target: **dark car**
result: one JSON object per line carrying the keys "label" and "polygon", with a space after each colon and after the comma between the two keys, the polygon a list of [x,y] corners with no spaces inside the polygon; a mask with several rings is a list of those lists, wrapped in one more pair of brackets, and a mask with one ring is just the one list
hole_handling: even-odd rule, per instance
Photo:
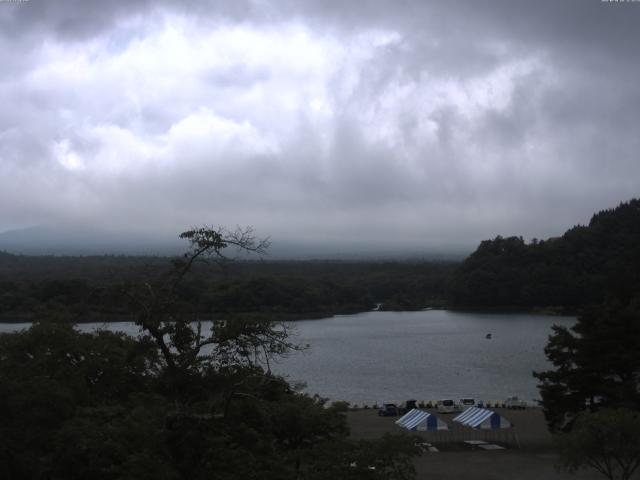
{"label": "dark car", "polygon": [[404,402],[404,404],[397,410],[399,410],[399,414],[403,414],[417,408],[417,401],[413,399],[411,399]]}
{"label": "dark car", "polygon": [[390,403],[386,403],[382,405],[382,407],[378,412],[379,417],[380,416],[398,416],[399,412],[398,407],[394,404]]}

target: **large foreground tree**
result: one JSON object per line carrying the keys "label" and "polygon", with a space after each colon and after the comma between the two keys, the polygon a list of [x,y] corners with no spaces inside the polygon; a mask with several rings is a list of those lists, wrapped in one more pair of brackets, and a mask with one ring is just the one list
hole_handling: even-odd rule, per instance
{"label": "large foreground tree", "polygon": [[109,332],[81,333],[69,325],[41,322],[20,333],[0,335],[0,479],[167,479],[249,479],[384,478],[407,479],[413,476],[411,457],[415,452],[411,437],[405,436],[373,442],[356,442],[349,439],[344,404],[328,405],[323,399],[302,394],[269,370],[269,359],[297,347],[288,339],[286,327],[258,317],[219,318],[207,325],[189,312],[189,308],[179,302],[177,293],[197,261],[208,257],[224,263],[224,250],[232,247],[251,252],[262,252],[267,243],[255,239],[250,229],[231,233],[200,227],[181,234],[191,245],[185,256],[175,260],[164,276],[127,287],[126,298],[137,307],[141,335],[136,338]]}
{"label": "large foreground tree", "polygon": [[571,472],[586,468],[594,469],[610,480],[629,480],[640,465],[640,413],[625,409],[605,409],[595,412],[582,412],[577,418],[570,432],[559,435],[557,439],[561,457],[560,467]]}
{"label": "large foreground tree", "polygon": [[555,369],[534,374],[540,381],[539,387],[545,416],[552,431],[567,430],[578,414],[584,410],[594,411],[604,407],[640,409],[640,302],[638,298],[624,301],[617,299],[590,309],[581,316],[573,328],[555,326],[545,352]]}

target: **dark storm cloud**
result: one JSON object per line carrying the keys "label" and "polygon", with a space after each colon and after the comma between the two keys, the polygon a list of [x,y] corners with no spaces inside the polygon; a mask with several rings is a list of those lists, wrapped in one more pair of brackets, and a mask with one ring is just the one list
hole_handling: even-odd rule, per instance
{"label": "dark storm cloud", "polygon": [[152,2],[145,0],[140,0],[101,2],[77,0],[62,0],[34,1],[7,3],[0,12],[1,31],[4,37],[22,40],[33,35],[41,40],[45,40],[53,36],[63,40],[78,39],[87,39],[110,29],[119,18],[137,14],[146,9]]}
{"label": "dark storm cloud", "polygon": [[469,245],[498,233],[541,237],[556,235],[597,211],[639,194],[640,65],[636,46],[640,44],[640,4],[596,1],[470,1],[466,2],[384,1],[191,1],[187,2],[32,0],[21,3],[0,3],[0,104],[7,106],[0,111],[0,229],[49,222],[101,223],[112,228],[175,231],[191,223],[250,224],[276,238],[306,241],[365,243],[387,247]]}

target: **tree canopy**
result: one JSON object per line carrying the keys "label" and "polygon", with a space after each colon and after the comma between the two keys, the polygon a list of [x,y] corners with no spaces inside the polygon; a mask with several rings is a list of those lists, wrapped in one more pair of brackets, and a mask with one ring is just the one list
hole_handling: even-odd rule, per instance
{"label": "tree canopy", "polygon": [[559,436],[557,441],[561,457],[560,467],[571,472],[586,468],[593,468],[610,480],[629,480],[640,465],[640,413],[626,409],[605,409],[597,412],[582,412],[577,418],[572,430]]}
{"label": "tree canopy", "polygon": [[257,252],[264,244],[254,239],[250,229],[230,233],[203,227],[183,234],[190,242],[190,249],[164,274],[150,281],[129,284],[124,295],[136,310],[141,332],[137,338],[106,331],[83,334],[67,323],[37,322],[26,331],[0,335],[0,477],[7,479],[88,479],[110,480],[133,479],[317,479],[333,475],[339,478],[385,478],[408,479],[413,477],[412,456],[417,453],[411,438],[406,435],[365,442],[349,440],[344,404],[328,404],[324,399],[303,394],[270,371],[268,359],[297,347],[289,342],[286,327],[261,316],[229,316],[217,318],[207,327],[180,302],[179,290],[196,262],[208,255],[224,261],[223,250],[230,246]]}
{"label": "tree canopy", "polygon": [[486,240],[455,270],[449,285],[449,299],[452,305],[460,307],[558,307],[565,311],[578,311],[589,305],[600,303],[613,294],[626,300],[640,290],[640,199],[634,199],[615,208],[596,213],[587,226],[575,226],[559,237],[542,240],[533,239],[528,245],[522,237],[506,237],[498,236],[493,240]]}
{"label": "tree canopy", "polygon": [[577,415],[584,410],[596,410],[606,407],[621,407],[640,410],[640,297],[626,301],[612,299],[599,306],[588,309],[578,320],[575,326],[570,329],[556,326],[544,351],[555,369],[533,374],[541,381],[539,386],[545,414],[550,427],[554,431],[568,429]]}
{"label": "tree canopy", "polygon": [[[237,262],[224,262],[224,269],[215,262],[197,262],[176,291],[180,308],[209,318],[220,315],[258,313],[277,319],[293,320],[325,317],[340,313],[352,313],[372,310],[379,302],[388,310],[413,310],[443,304],[446,293],[447,278],[456,264],[452,262],[414,260],[410,261],[288,261],[242,256]],[[166,273],[172,259],[164,257],[91,256],[87,257],[37,257],[5,254],[0,256],[0,321],[29,321],[55,311],[76,322],[133,321],[136,310],[131,303],[122,298],[123,284],[137,285],[156,281]]]}

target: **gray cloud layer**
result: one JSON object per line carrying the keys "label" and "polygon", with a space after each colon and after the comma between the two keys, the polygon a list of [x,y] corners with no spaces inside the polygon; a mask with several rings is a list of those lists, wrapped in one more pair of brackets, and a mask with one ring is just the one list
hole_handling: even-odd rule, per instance
{"label": "gray cloud layer", "polygon": [[83,224],[111,229],[172,232],[194,223],[249,224],[278,240],[407,248],[470,245],[499,233],[541,237],[558,234],[574,223],[587,221],[591,213],[639,194],[640,58],[640,2],[563,1],[383,2],[294,1],[158,2],[145,1],[32,0],[0,6],[0,230],[36,224]]}

